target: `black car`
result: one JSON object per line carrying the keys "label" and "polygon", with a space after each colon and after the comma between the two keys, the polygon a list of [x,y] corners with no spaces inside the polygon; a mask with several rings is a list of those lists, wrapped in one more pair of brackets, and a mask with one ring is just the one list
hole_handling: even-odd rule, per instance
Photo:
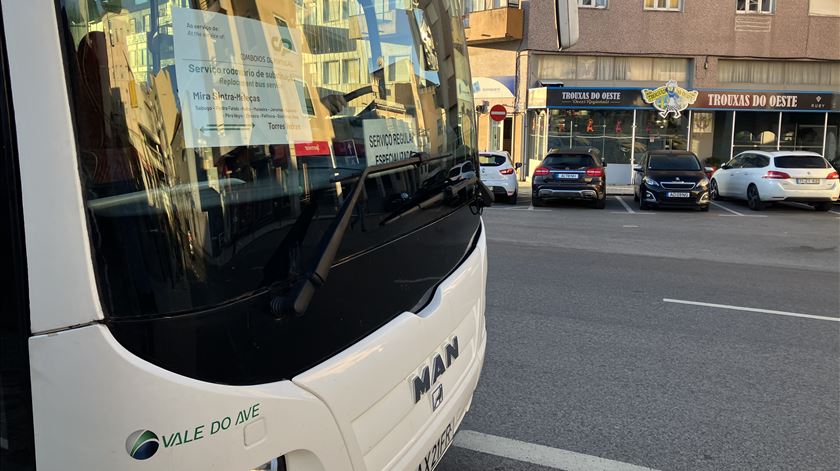
{"label": "black car", "polygon": [[651,207],[693,207],[708,212],[710,203],[709,186],[709,180],[706,173],[707,169],[702,166],[696,155],[689,151],[656,151],[649,153],[643,157],[641,164],[634,167],[634,198],[639,204],[640,209],[647,209]]}
{"label": "black car", "polygon": [[532,180],[532,206],[542,206],[546,200],[555,199],[570,199],[591,200],[595,208],[600,209],[605,208],[606,194],[606,180],[605,171],[606,163],[601,162],[597,149],[572,149],[568,150],[551,150],[539,166],[535,169]]}

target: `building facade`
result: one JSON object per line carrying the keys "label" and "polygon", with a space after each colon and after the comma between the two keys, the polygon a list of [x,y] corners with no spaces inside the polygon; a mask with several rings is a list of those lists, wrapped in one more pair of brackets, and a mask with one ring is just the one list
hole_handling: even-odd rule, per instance
{"label": "building facade", "polygon": [[[610,166],[609,183],[629,183],[632,166],[646,151],[660,149],[688,149],[713,166],[746,149],[803,150],[815,151],[834,161],[840,158],[840,0],[579,0],[580,40],[568,50],[558,51],[551,0],[534,0],[513,4],[490,0],[467,3],[465,20],[477,103],[502,104],[508,109],[510,124],[493,122],[479,106],[479,143],[484,148],[509,150],[515,161],[524,163],[522,178],[527,178],[550,148],[591,147],[599,149]],[[489,82],[506,85],[501,92],[484,85]]]}

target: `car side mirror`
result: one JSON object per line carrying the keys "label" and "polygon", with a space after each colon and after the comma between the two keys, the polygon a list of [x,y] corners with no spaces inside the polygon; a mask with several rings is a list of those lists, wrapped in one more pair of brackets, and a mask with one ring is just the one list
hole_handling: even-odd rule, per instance
{"label": "car side mirror", "polygon": [[608,164],[605,162],[602,163],[602,164],[604,168],[606,168]]}
{"label": "car side mirror", "polygon": [[633,171],[638,172],[642,172],[642,168],[641,165],[634,165],[633,167]]}
{"label": "car side mirror", "polygon": [[521,168],[522,167],[522,163],[520,162],[516,162],[514,166],[517,170]]}
{"label": "car side mirror", "polygon": [[725,164],[721,165],[720,169],[728,169],[730,168],[728,164]]}

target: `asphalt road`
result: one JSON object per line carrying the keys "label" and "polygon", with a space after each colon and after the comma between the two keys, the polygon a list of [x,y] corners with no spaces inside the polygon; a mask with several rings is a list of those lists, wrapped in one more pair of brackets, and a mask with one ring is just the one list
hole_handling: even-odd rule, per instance
{"label": "asphalt road", "polygon": [[[781,206],[756,214],[740,203],[724,202],[707,213],[680,210],[639,212],[631,197],[622,197],[627,207],[612,196],[604,211],[573,203],[529,209],[526,197],[516,206],[499,205],[485,212],[490,268],[487,290],[488,349],[483,373],[471,410],[459,429],[463,431],[437,470],[639,469],[630,465],[666,470],[840,470],[840,323],[831,320],[840,317],[840,206],[832,213],[818,213],[803,207]],[[737,309],[673,303],[663,299],[733,306]],[[510,446],[482,442],[487,435],[505,440]]]}

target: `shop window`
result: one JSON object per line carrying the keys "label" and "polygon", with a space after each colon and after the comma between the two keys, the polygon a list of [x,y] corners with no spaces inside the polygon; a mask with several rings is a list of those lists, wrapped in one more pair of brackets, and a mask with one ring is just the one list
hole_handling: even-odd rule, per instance
{"label": "shop window", "polygon": [[676,11],[680,11],[682,7],[682,0],[645,0],[644,5],[644,10],[655,10]]}
{"label": "shop window", "polygon": [[777,146],[778,122],[779,114],[775,112],[742,112],[738,111],[735,117],[734,150],[737,153],[747,149],[776,150]]}
{"label": "shop window", "polygon": [[607,0],[578,0],[579,7],[584,8],[607,8]]}
{"label": "shop window", "polygon": [[739,13],[756,13],[769,14],[775,12],[775,0],[736,0],[736,11]]}
{"label": "shop window", "polygon": [[549,149],[594,148],[599,150],[603,159],[609,163],[629,164],[631,159],[633,112],[629,110],[551,110],[549,115],[547,136]]}
{"label": "shop window", "polygon": [[829,113],[828,121],[828,125],[826,129],[826,140],[824,157],[833,164],[835,168],[840,168],[840,113]]}
{"label": "shop window", "polygon": [[809,14],[816,16],[840,16],[840,3],[836,0],[810,0],[809,5]]}
{"label": "shop window", "polygon": [[545,118],[545,110],[532,110],[528,112],[528,160],[542,160],[545,152],[544,142],[545,138],[544,130]]}
{"label": "shop window", "polygon": [[688,118],[685,113],[679,118],[670,117],[662,118],[656,110],[641,110],[637,112],[635,152],[637,162],[640,158],[640,154],[657,150],[687,150]]}
{"label": "shop window", "polygon": [[[825,130],[825,114],[821,113],[782,113],[781,128],[779,147],[782,150],[800,150],[816,152],[822,154],[823,150],[823,138]],[[741,113],[738,113],[738,120]]]}

